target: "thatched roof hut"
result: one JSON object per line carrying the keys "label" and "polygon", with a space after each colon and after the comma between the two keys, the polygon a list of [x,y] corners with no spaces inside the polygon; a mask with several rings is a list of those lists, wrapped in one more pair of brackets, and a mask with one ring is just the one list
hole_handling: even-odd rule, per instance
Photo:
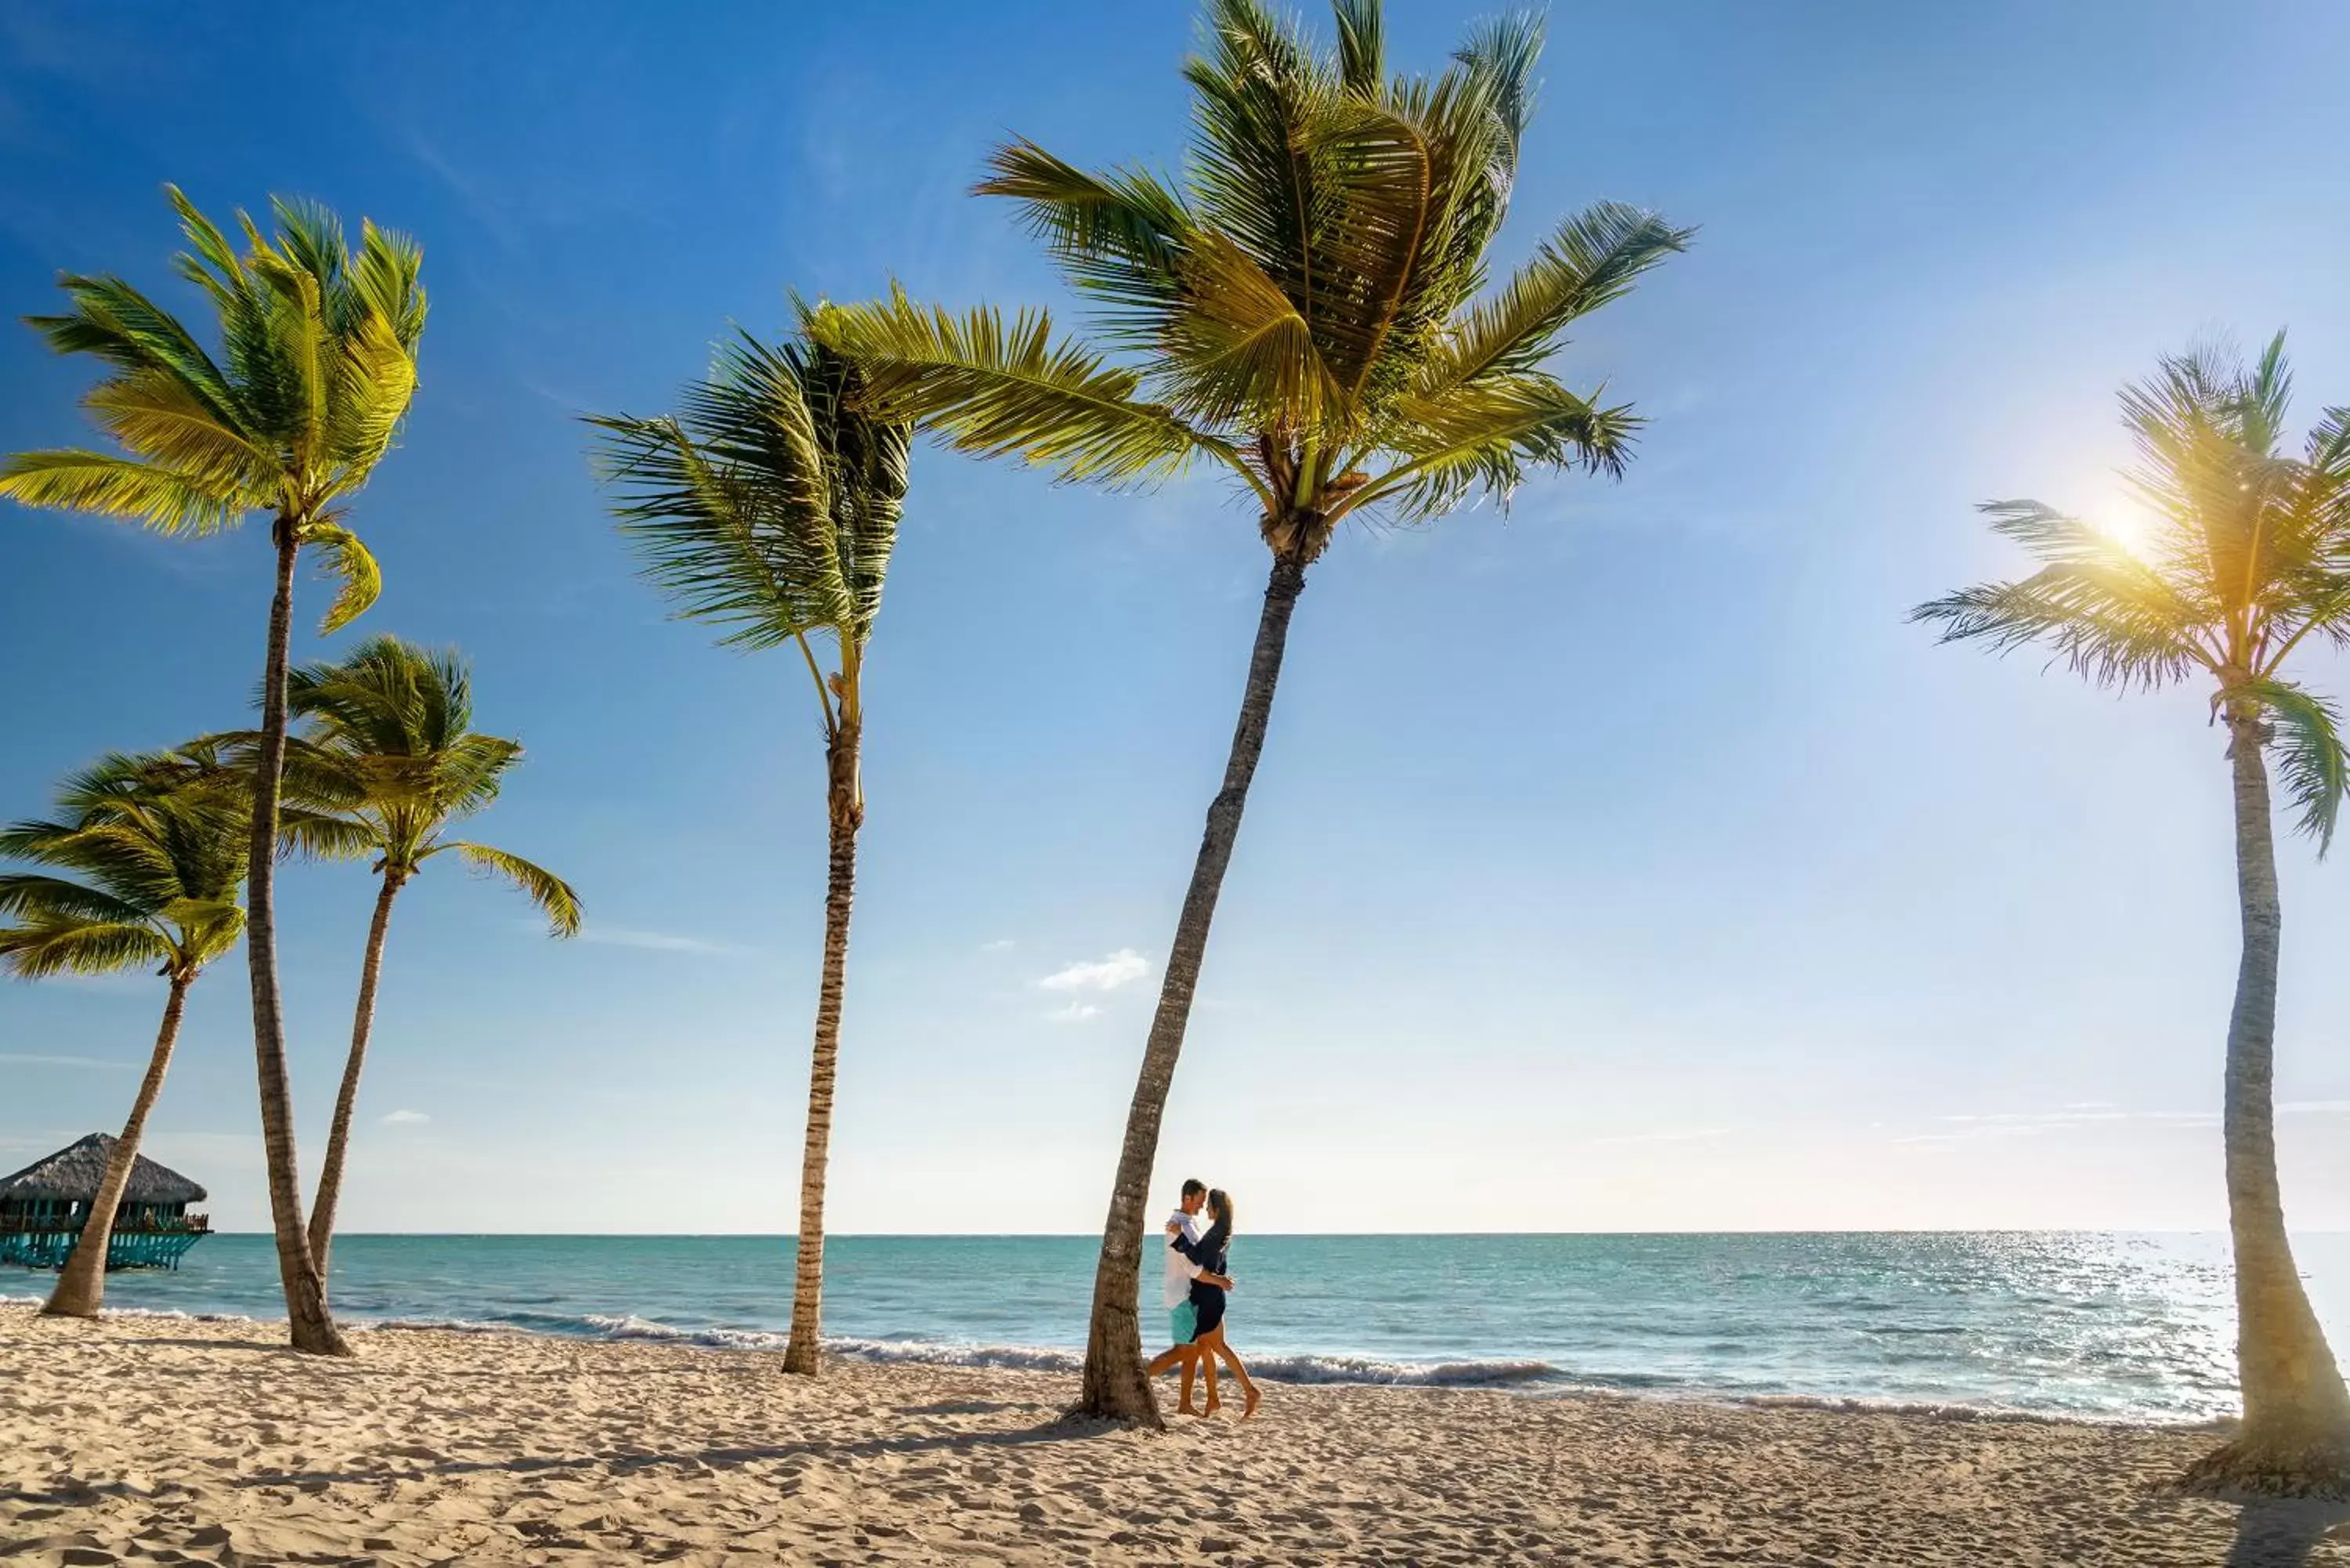
{"label": "thatched roof hut", "polygon": [[[95,1199],[106,1168],[118,1140],[104,1133],[93,1133],[0,1180],[0,1204],[25,1203],[32,1199],[63,1200],[85,1205]],[[140,1155],[137,1158],[121,1201],[126,1205],[181,1207],[207,1199],[207,1189],[188,1178]]]}
{"label": "thatched roof hut", "polygon": [[[118,1140],[95,1132],[0,1180],[0,1262],[58,1269],[70,1255],[88,1220]],[[141,1155],[136,1158],[111,1227],[107,1268],[175,1267],[187,1250],[210,1229],[204,1216],[187,1213],[188,1205],[207,1199],[205,1188]]]}

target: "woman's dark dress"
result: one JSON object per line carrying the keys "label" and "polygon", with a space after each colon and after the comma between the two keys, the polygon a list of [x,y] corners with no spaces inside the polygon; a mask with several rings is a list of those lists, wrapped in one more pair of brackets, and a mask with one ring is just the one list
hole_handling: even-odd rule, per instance
{"label": "woman's dark dress", "polygon": [[[1228,1250],[1231,1232],[1229,1223],[1219,1220],[1195,1243],[1178,1234],[1170,1244],[1206,1272],[1228,1277]],[[1195,1313],[1195,1342],[1220,1326],[1225,1314],[1227,1291],[1194,1279],[1190,1285],[1190,1299]]]}

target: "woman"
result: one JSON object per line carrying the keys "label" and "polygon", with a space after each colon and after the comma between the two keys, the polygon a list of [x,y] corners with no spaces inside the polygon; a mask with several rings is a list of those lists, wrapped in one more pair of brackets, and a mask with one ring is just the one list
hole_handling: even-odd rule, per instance
{"label": "woman", "polygon": [[[1261,1395],[1241,1360],[1227,1343],[1223,1330],[1228,1279],[1228,1251],[1233,1226],[1233,1206],[1222,1189],[1211,1189],[1206,1202],[1212,1222],[1210,1231],[1195,1243],[1176,1233],[1170,1243],[1201,1269],[1201,1275],[1191,1282],[1191,1298],[1196,1323],[1193,1340],[1207,1377],[1203,1414],[1212,1414],[1219,1407],[1216,1364],[1221,1358],[1241,1383],[1244,1397],[1243,1419],[1254,1416]],[[1210,1277],[1222,1282],[1210,1284]]]}

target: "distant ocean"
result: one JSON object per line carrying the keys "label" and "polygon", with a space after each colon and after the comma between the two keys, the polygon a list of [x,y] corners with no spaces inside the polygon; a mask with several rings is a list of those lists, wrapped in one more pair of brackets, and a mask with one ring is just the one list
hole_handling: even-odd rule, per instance
{"label": "distant ocean", "polygon": [[[1258,1373],[1274,1380],[1484,1386],[1538,1394],[1586,1389],[1718,1399],[1858,1404],[2151,1422],[2197,1422],[2233,1411],[2232,1312],[2225,1237],[2216,1235],[1907,1233],[1326,1237],[1245,1235],[1234,1244],[1230,1339]],[[444,1325],[603,1339],[670,1341],[723,1350],[781,1348],[791,1289],[791,1243],[773,1238],[352,1236],[336,1241],[333,1301],[347,1319],[396,1325]],[[841,1237],[828,1244],[825,1321],[832,1350],[842,1356],[1045,1369],[1074,1368],[1082,1339],[1096,1243],[1088,1239]],[[192,1315],[282,1316],[268,1238],[222,1235],[198,1244],[178,1273],[118,1273],[107,1287],[110,1307]],[[2350,1234],[2299,1237],[2295,1245],[2334,1345],[2350,1357]],[[0,1269],[0,1300],[38,1299],[47,1277]],[[1143,1324],[1152,1349],[1164,1333],[1153,1274]]]}

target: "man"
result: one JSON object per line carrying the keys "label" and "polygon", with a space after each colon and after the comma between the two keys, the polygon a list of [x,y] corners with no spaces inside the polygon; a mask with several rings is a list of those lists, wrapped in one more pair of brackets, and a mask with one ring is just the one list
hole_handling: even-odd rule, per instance
{"label": "man", "polygon": [[[1203,1272],[1201,1266],[1192,1262],[1170,1241],[1164,1250],[1165,1264],[1163,1301],[1170,1316],[1170,1348],[1149,1364],[1149,1374],[1154,1377],[1177,1366],[1181,1366],[1181,1389],[1178,1413],[1200,1415],[1192,1407],[1192,1391],[1201,1359],[1194,1343],[1196,1322],[1190,1289],[1194,1279],[1230,1289],[1230,1280]],[[1201,1236],[1198,1218],[1205,1205],[1209,1189],[1198,1179],[1188,1179],[1181,1185],[1180,1207],[1170,1216],[1166,1230],[1170,1239],[1179,1237],[1195,1245]],[[1214,1367],[1211,1361],[1208,1369],[1210,1402],[1214,1401]]]}

